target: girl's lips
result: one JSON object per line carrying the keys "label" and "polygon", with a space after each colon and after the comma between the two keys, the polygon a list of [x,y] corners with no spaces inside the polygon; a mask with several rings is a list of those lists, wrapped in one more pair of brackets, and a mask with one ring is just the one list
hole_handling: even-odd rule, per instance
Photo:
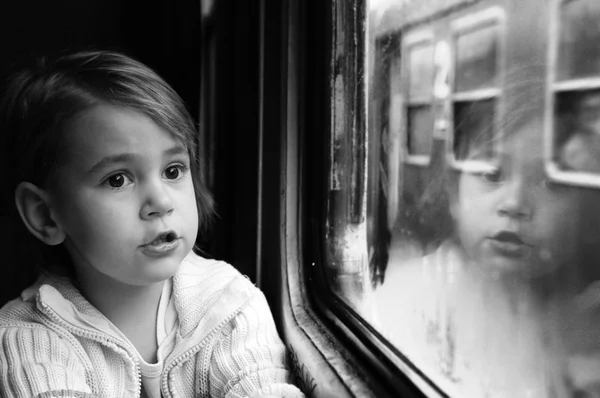
{"label": "girl's lips", "polygon": [[176,240],[180,238],[179,237],[175,231],[169,230],[171,231],[167,231],[159,233],[153,236],[146,239],[147,244],[141,245],[144,246],[153,245],[157,245],[164,242],[171,242]]}
{"label": "girl's lips", "polygon": [[531,246],[523,241],[520,235],[511,231],[502,231],[497,234],[489,238],[489,243],[492,249],[497,253],[503,256],[517,258],[528,257],[531,251]]}
{"label": "girl's lips", "polygon": [[173,231],[168,231],[157,234],[154,238],[149,238],[150,242],[141,246],[142,251],[147,255],[155,257],[167,255],[171,253],[176,250],[179,244],[180,237]]}
{"label": "girl's lips", "polygon": [[141,246],[143,252],[149,256],[158,257],[170,254],[171,253],[176,250],[179,245],[179,237],[174,240],[170,241],[154,241],[149,244]]}

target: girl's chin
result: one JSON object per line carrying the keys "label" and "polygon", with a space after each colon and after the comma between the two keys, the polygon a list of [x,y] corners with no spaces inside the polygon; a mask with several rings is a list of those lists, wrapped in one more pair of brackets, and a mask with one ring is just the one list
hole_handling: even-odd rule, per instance
{"label": "girl's chin", "polygon": [[500,255],[497,253],[492,253],[479,263],[484,266],[480,268],[494,279],[498,280],[507,279],[514,281],[524,281],[522,282],[532,281],[552,275],[558,269],[557,265],[541,261],[540,259],[530,255],[526,257],[512,257]]}

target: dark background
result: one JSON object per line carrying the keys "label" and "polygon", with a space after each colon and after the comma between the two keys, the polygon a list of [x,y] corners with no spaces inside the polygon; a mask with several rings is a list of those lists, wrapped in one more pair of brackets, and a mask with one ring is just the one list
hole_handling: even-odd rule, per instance
{"label": "dark background", "polygon": [[[18,63],[33,56],[50,55],[61,51],[95,48],[125,52],[153,68],[181,95],[200,127],[203,151],[212,156],[206,171],[217,205],[218,216],[209,233],[198,239],[206,255],[228,261],[255,281],[257,203],[258,93],[259,22],[257,2],[250,0],[225,0],[203,3],[199,0],[167,0],[152,2],[133,0],[62,0],[58,1],[23,0],[0,3],[0,77],[3,83]],[[0,250],[3,254],[0,287],[0,305],[17,295],[35,277],[27,260],[27,255],[13,235],[10,221],[6,217],[4,202],[0,211]]]}

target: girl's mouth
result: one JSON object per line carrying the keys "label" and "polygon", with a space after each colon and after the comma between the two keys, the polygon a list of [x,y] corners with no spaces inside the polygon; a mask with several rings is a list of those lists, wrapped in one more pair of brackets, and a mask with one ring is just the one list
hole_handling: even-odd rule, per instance
{"label": "girl's mouth", "polygon": [[173,231],[169,231],[167,232],[161,233],[155,237],[152,241],[146,244],[141,246],[143,252],[148,255],[156,257],[159,256],[167,255],[176,250],[179,244],[179,236]]}
{"label": "girl's mouth", "polygon": [[153,246],[157,246],[164,243],[170,243],[177,240],[179,238],[178,237],[176,233],[172,231],[167,231],[169,232],[162,233],[157,236],[154,240],[147,244],[148,245]]}
{"label": "girl's mouth", "polygon": [[502,231],[489,238],[489,243],[492,249],[497,253],[503,256],[515,258],[521,258],[528,257],[531,251],[531,245],[524,242],[520,235],[511,231]]}

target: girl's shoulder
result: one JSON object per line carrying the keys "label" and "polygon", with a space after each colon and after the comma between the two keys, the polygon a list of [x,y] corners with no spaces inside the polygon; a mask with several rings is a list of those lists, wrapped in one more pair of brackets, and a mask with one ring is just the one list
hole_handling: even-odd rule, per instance
{"label": "girl's shoulder", "polygon": [[37,315],[36,305],[35,301],[25,301],[22,297],[18,297],[5,304],[0,310],[0,329],[15,326],[22,326],[26,327],[32,324],[37,324],[39,323]]}
{"label": "girl's shoulder", "polygon": [[0,340],[5,344],[10,344],[9,340],[22,337],[23,333],[32,336],[39,332],[46,333],[53,333],[44,321],[44,317],[37,304],[37,295],[34,294],[29,296],[25,294],[30,288],[28,288],[18,297],[5,304],[0,310]]}
{"label": "girl's shoulder", "polygon": [[180,322],[181,334],[185,335],[194,331],[202,324],[205,329],[210,329],[210,324],[217,324],[222,320],[227,318],[240,311],[253,299],[261,294],[260,290],[245,276],[232,266],[226,262],[204,258],[192,252],[185,258],[173,279],[173,291],[174,301]]}
{"label": "girl's shoulder", "polygon": [[30,327],[40,327],[47,328],[48,318],[47,313],[52,309],[67,305],[77,307],[77,310],[84,312],[93,306],[87,302],[68,278],[47,273],[43,273],[38,280],[28,287],[16,298],[5,304],[0,310],[0,328],[8,328],[16,326]]}
{"label": "girl's shoulder", "polygon": [[251,282],[249,278],[241,273],[234,267],[230,264],[223,261],[205,258],[191,252],[182,262],[177,272],[173,278],[174,288],[176,292],[187,290],[194,292],[211,294],[220,291],[231,285],[238,289],[245,290],[252,292],[258,288]]}

